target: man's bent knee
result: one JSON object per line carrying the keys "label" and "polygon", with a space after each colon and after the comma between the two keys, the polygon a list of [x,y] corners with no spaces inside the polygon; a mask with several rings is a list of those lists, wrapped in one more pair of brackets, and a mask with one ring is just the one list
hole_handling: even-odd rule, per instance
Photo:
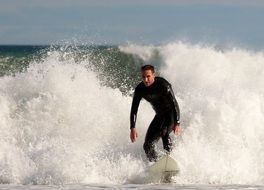
{"label": "man's bent knee", "polygon": [[144,149],[147,157],[149,160],[149,161],[153,162],[151,161],[157,161],[157,157],[158,157],[156,152],[155,149],[155,145],[153,143],[149,143],[145,142],[143,146]]}

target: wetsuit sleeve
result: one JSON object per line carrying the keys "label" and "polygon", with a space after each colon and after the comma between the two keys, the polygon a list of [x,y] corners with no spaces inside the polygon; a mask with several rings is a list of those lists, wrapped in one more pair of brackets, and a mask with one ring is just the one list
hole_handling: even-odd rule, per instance
{"label": "wetsuit sleeve", "polygon": [[136,121],[138,109],[141,98],[142,98],[137,91],[138,90],[135,90],[132,103],[130,117],[130,129],[133,128],[135,128]]}
{"label": "wetsuit sleeve", "polygon": [[172,88],[170,84],[168,84],[167,89],[167,90],[169,97],[170,100],[173,105],[174,119],[174,124],[180,124],[180,111],[178,103],[176,100],[175,96],[173,92]]}

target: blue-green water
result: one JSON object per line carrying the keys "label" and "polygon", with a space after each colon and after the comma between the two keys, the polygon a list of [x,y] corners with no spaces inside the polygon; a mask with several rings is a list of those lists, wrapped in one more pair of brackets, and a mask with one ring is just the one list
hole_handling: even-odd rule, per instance
{"label": "blue-green water", "polygon": [[[40,63],[47,58],[50,54],[57,53],[56,59],[62,60],[73,59],[76,64],[79,64],[85,62],[85,67],[96,72],[102,84],[108,86],[115,88],[119,88],[126,95],[132,87],[135,86],[136,82],[140,80],[137,72],[140,66],[144,64],[142,59],[131,54],[127,54],[119,51],[118,47],[108,46],[28,46],[0,46],[0,76],[10,75],[14,75],[17,73],[25,72],[30,64]],[[118,80],[122,77],[122,81]]]}

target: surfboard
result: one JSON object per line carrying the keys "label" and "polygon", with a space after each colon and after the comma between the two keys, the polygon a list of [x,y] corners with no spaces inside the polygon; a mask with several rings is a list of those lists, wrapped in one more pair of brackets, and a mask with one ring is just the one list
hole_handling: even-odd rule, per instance
{"label": "surfboard", "polygon": [[180,170],[179,165],[175,159],[168,154],[166,154],[160,159],[152,165],[150,166],[149,171],[149,172],[151,176],[159,177],[160,178],[162,182],[171,182],[171,178],[179,173]]}

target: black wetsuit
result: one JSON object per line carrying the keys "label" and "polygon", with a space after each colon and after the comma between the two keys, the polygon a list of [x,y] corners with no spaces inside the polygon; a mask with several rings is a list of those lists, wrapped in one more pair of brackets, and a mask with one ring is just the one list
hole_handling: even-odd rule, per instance
{"label": "black wetsuit", "polygon": [[142,81],[135,89],[131,110],[130,119],[130,128],[135,128],[136,119],[137,115],[138,107],[141,99],[143,98],[149,102],[152,106],[156,113],[156,114],[150,125],[146,134],[145,141],[143,146],[147,156],[150,161],[155,161],[157,158],[157,154],[155,150],[155,144],[161,137],[162,139],[164,149],[170,152],[172,147],[171,146],[171,140],[169,136],[172,130],[175,125],[180,123],[180,113],[178,104],[176,100],[170,83],[163,78],[159,77],[155,77],[155,81],[150,87],[146,87]]}

